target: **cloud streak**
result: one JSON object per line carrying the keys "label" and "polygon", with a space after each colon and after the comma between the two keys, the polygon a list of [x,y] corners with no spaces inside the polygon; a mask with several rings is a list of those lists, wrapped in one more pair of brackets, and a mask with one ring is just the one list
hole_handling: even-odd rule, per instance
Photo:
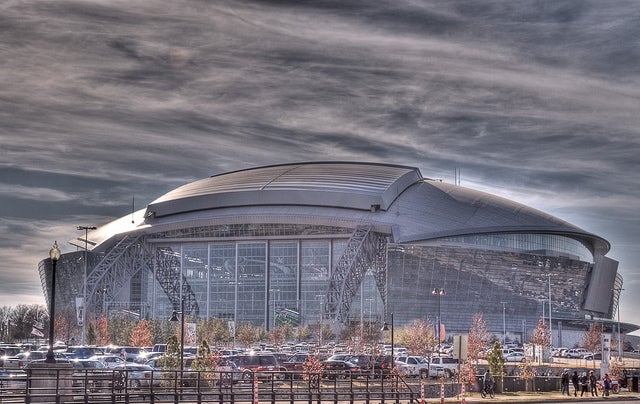
{"label": "cloud streak", "polygon": [[[454,168],[461,168],[463,185],[508,197],[556,215],[611,240],[625,278],[635,279],[640,253],[632,240],[639,241],[640,193],[635,173],[640,172],[640,138],[638,49],[637,2],[560,1],[556,2],[455,1],[273,1],[167,2],[81,0],[48,2],[8,1],[0,5],[0,73],[4,81],[0,93],[0,198],[3,229],[11,240],[0,241],[0,281],[9,281],[17,271],[20,285],[32,283],[34,269],[54,238],[65,240],[75,237],[77,223],[101,224],[129,213],[133,194],[140,207],[178,185],[229,170],[294,161],[341,160],[379,161],[418,166],[425,176],[452,181]],[[40,292],[36,282],[18,293]],[[1,293],[11,303],[13,287]]]}

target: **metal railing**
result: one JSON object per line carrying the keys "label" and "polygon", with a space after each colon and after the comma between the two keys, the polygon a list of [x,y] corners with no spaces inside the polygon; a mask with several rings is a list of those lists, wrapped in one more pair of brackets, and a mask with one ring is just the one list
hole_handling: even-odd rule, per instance
{"label": "metal railing", "polygon": [[[440,395],[441,381],[432,379],[407,378],[394,374],[379,376],[367,374],[334,373],[306,374],[299,372],[257,372],[185,371],[168,371],[160,370],[141,372],[130,370],[93,370],[49,369],[47,374],[28,370],[23,375],[0,379],[0,403],[126,403],[135,402],[158,403],[272,403],[304,403],[308,404],[331,403],[380,403],[419,402],[422,397],[436,397]],[[456,394],[459,386],[449,379],[446,383],[447,397]]]}

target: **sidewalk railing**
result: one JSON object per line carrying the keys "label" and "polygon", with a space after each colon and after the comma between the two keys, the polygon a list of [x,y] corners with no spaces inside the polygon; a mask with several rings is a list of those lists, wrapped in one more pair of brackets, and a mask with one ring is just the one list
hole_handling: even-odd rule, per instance
{"label": "sidewalk railing", "polygon": [[130,370],[73,371],[71,376],[67,369],[58,369],[45,376],[29,372],[0,386],[0,403],[126,403],[135,402],[158,403],[253,403],[273,404],[277,402],[314,404],[323,403],[362,403],[366,404],[419,403],[422,397],[439,397],[443,383],[446,396],[451,397],[459,392],[459,386],[453,379],[441,380],[432,379],[408,378],[393,374],[377,377],[373,375],[353,375],[342,373],[333,375],[321,374],[304,375],[292,372],[262,372],[249,375],[214,371],[156,371],[138,372]]}

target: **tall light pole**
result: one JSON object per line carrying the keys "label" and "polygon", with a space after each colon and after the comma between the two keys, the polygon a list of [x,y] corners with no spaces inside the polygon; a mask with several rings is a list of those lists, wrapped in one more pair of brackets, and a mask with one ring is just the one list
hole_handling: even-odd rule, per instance
{"label": "tall light pole", "polygon": [[185,300],[183,297],[181,300],[181,310],[182,311],[178,312],[174,310],[171,317],[170,321],[175,322],[179,321],[177,315],[180,314],[180,322],[181,326],[180,337],[180,367],[181,379],[184,367],[184,336],[185,320],[184,316],[185,312],[184,308],[185,304]]}
{"label": "tall light pole", "polygon": [[276,296],[275,292],[280,292],[280,289],[269,289],[269,291],[272,295],[272,303],[273,309],[272,307],[273,317],[273,327],[271,330],[273,331],[276,327]]}
{"label": "tall light pole", "polygon": [[617,305],[616,312],[617,310],[618,341],[618,361],[622,361],[622,350],[621,337],[620,316],[620,295],[623,289],[624,288],[613,288],[612,290],[617,292],[618,294],[617,301]]}
{"label": "tall light pole", "polygon": [[395,367],[394,358],[394,316],[393,311],[390,315],[390,318],[391,322],[390,327],[389,327],[388,323],[384,322],[383,326],[381,330],[381,331],[385,332],[390,330],[391,332],[391,368],[392,372]]}
{"label": "tall light pole", "polygon": [[506,306],[507,302],[499,302],[502,304],[503,308],[503,341],[502,346],[504,347],[506,343]]}
{"label": "tall light pole", "polygon": [[324,295],[316,295],[316,298],[320,298],[319,320],[319,344],[321,347],[323,338],[322,339],[323,327],[323,323],[324,303]]}
{"label": "tall light pole", "polygon": [[548,279],[548,283],[549,303],[549,314],[548,312],[549,317],[549,321],[550,343],[551,347],[553,347],[553,343],[552,322],[552,309],[551,288],[551,278],[552,274],[551,273],[547,273]]}
{"label": "tall light pole", "polygon": [[77,226],[76,230],[85,230],[85,236],[84,262],[83,279],[83,297],[82,318],[82,337],[81,344],[86,346],[86,328],[87,292],[87,261],[88,253],[87,255],[88,247],[88,231],[98,229],[94,226]]}
{"label": "tall light pole", "polygon": [[442,341],[441,340],[441,297],[446,294],[444,288],[434,288],[432,291],[432,295],[433,295],[437,296],[437,300],[438,314],[437,323],[436,336],[437,342],[439,345]]}
{"label": "tall light pole", "polygon": [[57,241],[55,241],[49,253],[52,264],[52,274],[51,289],[49,317],[49,347],[46,356],[45,363],[56,363],[53,349],[54,341],[54,329],[55,307],[55,295],[56,273],[57,262],[61,255],[61,253],[57,245]]}

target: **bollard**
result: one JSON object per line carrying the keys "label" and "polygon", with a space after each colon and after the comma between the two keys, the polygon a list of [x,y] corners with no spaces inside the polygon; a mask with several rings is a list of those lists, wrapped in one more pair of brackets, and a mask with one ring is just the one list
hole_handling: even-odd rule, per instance
{"label": "bollard", "polygon": [[253,387],[254,391],[253,404],[259,404],[259,397],[258,384],[258,380],[257,375],[254,375]]}
{"label": "bollard", "polygon": [[421,404],[426,404],[425,397],[425,384],[424,380],[421,380],[421,392],[420,390],[421,396]]}
{"label": "bollard", "polygon": [[466,404],[466,396],[465,385],[463,382],[461,385],[461,393],[462,399],[461,404]]}
{"label": "bollard", "polygon": [[440,392],[441,400],[441,404],[445,404],[445,395],[444,382],[444,378],[441,378],[441,387]]}

